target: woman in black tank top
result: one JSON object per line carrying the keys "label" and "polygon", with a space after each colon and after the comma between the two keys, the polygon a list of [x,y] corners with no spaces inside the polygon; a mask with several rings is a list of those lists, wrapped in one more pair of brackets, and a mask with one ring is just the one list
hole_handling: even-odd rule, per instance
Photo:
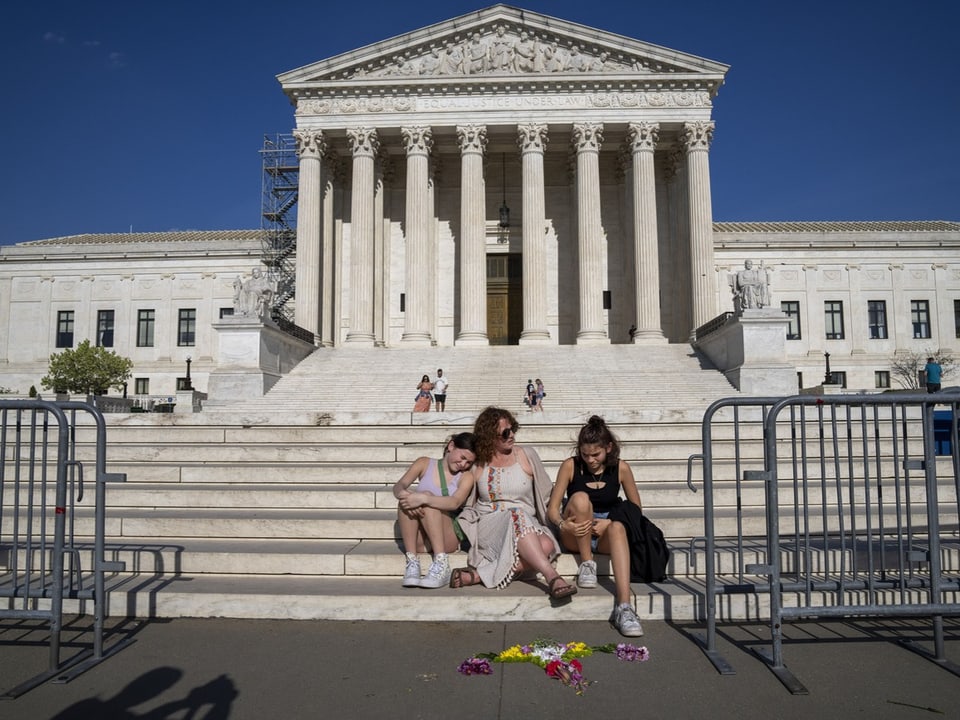
{"label": "woman in black tank top", "polygon": [[641,625],[631,604],[630,573],[630,550],[626,528],[621,522],[607,519],[609,512],[622,502],[629,502],[642,509],[640,497],[633,474],[628,464],[620,458],[620,445],[602,417],[592,416],[579,432],[576,455],[561,464],[548,506],[548,518],[558,528],[561,545],[568,551],[579,553],[581,562],[576,583],[582,588],[594,588],[598,583],[594,553],[608,554],[615,584],[615,607],[610,620],[622,634],[629,637],[642,635]]}

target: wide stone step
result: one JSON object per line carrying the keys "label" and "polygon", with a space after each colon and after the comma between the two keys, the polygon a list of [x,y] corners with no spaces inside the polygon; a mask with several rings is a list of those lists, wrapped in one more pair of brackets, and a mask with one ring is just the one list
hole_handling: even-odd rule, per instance
{"label": "wide stone step", "polygon": [[[612,583],[604,578],[596,589],[581,590],[568,601],[557,605],[548,598],[541,582],[519,579],[500,591],[477,586],[455,589],[401,588],[398,578],[182,576],[172,581],[165,578],[146,580],[138,576],[116,578],[110,585],[107,615],[161,618],[188,617],[227,617],[234,618],[423,621],[447,621],[452,622],[493,621],[497,622],[607,620],[613,608]],[[703,621],[707,615],[703,601],[706,588],[699,578],[687,578],[662,583],[632,585],[634,604],[642,620]],[[737,592],[723,595],[716,607],[719,622],[768,619],[771,599],[767,593]],[[844,605],[901,602],[900,592],[890,590],[869,597],[863,592],[849,592],[844,595]],[[788,592],[782,596],[785,607],[804,605],[804,596]],[[826,592],[812,592],[811,600],[831,604],[836,601]],[[960,590],[945,591],[944,602],[960,602]],[[64,603],[65,613],[79,612],[80,604],[74,600]],[[924,592],[909,591],[907,601],[924,602]]]}

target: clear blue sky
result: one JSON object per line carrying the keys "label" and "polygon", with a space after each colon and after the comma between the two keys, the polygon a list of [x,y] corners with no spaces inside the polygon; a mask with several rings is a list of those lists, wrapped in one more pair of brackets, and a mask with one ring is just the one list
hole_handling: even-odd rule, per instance
{"label": "clear blue sky", "polygon": [[[0,245],[77,233],[255,228],[260,226],[260,150],[264,135],[291,131],[294,115],[275,77],[279,73],[493,4],[485,1],[409,2],[370,0],[366,2],[207,0],[16,0],[4,6],[0,43],[3,98],[0,126],[5,143],[0,192]],[[529,0],[519,6],[731,65],[713,109],[717,127],[710,155],[715,220],[960,220],[960,4],[954,0],[811,0],[802,3],[773,0],[688,0],[684,2]]]}

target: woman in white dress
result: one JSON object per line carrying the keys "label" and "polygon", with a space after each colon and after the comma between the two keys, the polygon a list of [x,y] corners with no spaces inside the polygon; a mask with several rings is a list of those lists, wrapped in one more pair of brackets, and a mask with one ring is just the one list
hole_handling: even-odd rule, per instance
{"label": "woman in white dress", "polygon": [[456,588],[483,582],[486,587],[504,588],[522,571],[533,571],[543,576],[551,599],[560,600],[576,593],[578,589],[560,576],[553,564],[561,549],[553,533],[546,525],[546,510],[552,483],[533,447],[515,445],[515,435],[519,426],[514,416],[507,409],[488,407],[478,417],[474,426],[476,458],[473,474],[475,485],[472,497],[459,516],[459,523],[470,544],[467,567],[453,569],[450,586]]}

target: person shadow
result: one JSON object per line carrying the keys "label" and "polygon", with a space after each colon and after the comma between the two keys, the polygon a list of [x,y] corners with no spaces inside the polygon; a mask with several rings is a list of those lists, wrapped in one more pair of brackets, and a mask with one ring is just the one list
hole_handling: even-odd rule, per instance
{"label": "person shadow", "polygon": [[[229,717],[232,703],[240,695],[232,680],[226,675],[221,675],[205,684],[190,690],[184,698],[166,703],[152,710],[137,712],[134,708],[163,693],[177,683],[183,675],[182,671],[171,667],[161,667],[149,671],[132,681],[115,696],[104,700],[97,697],[84,699],[58,713],[50,720],[165,720],[175,717],[179,720],[203,719],[208,720],[222,720]],[[201,714],[204,708],[209,709]]]}

